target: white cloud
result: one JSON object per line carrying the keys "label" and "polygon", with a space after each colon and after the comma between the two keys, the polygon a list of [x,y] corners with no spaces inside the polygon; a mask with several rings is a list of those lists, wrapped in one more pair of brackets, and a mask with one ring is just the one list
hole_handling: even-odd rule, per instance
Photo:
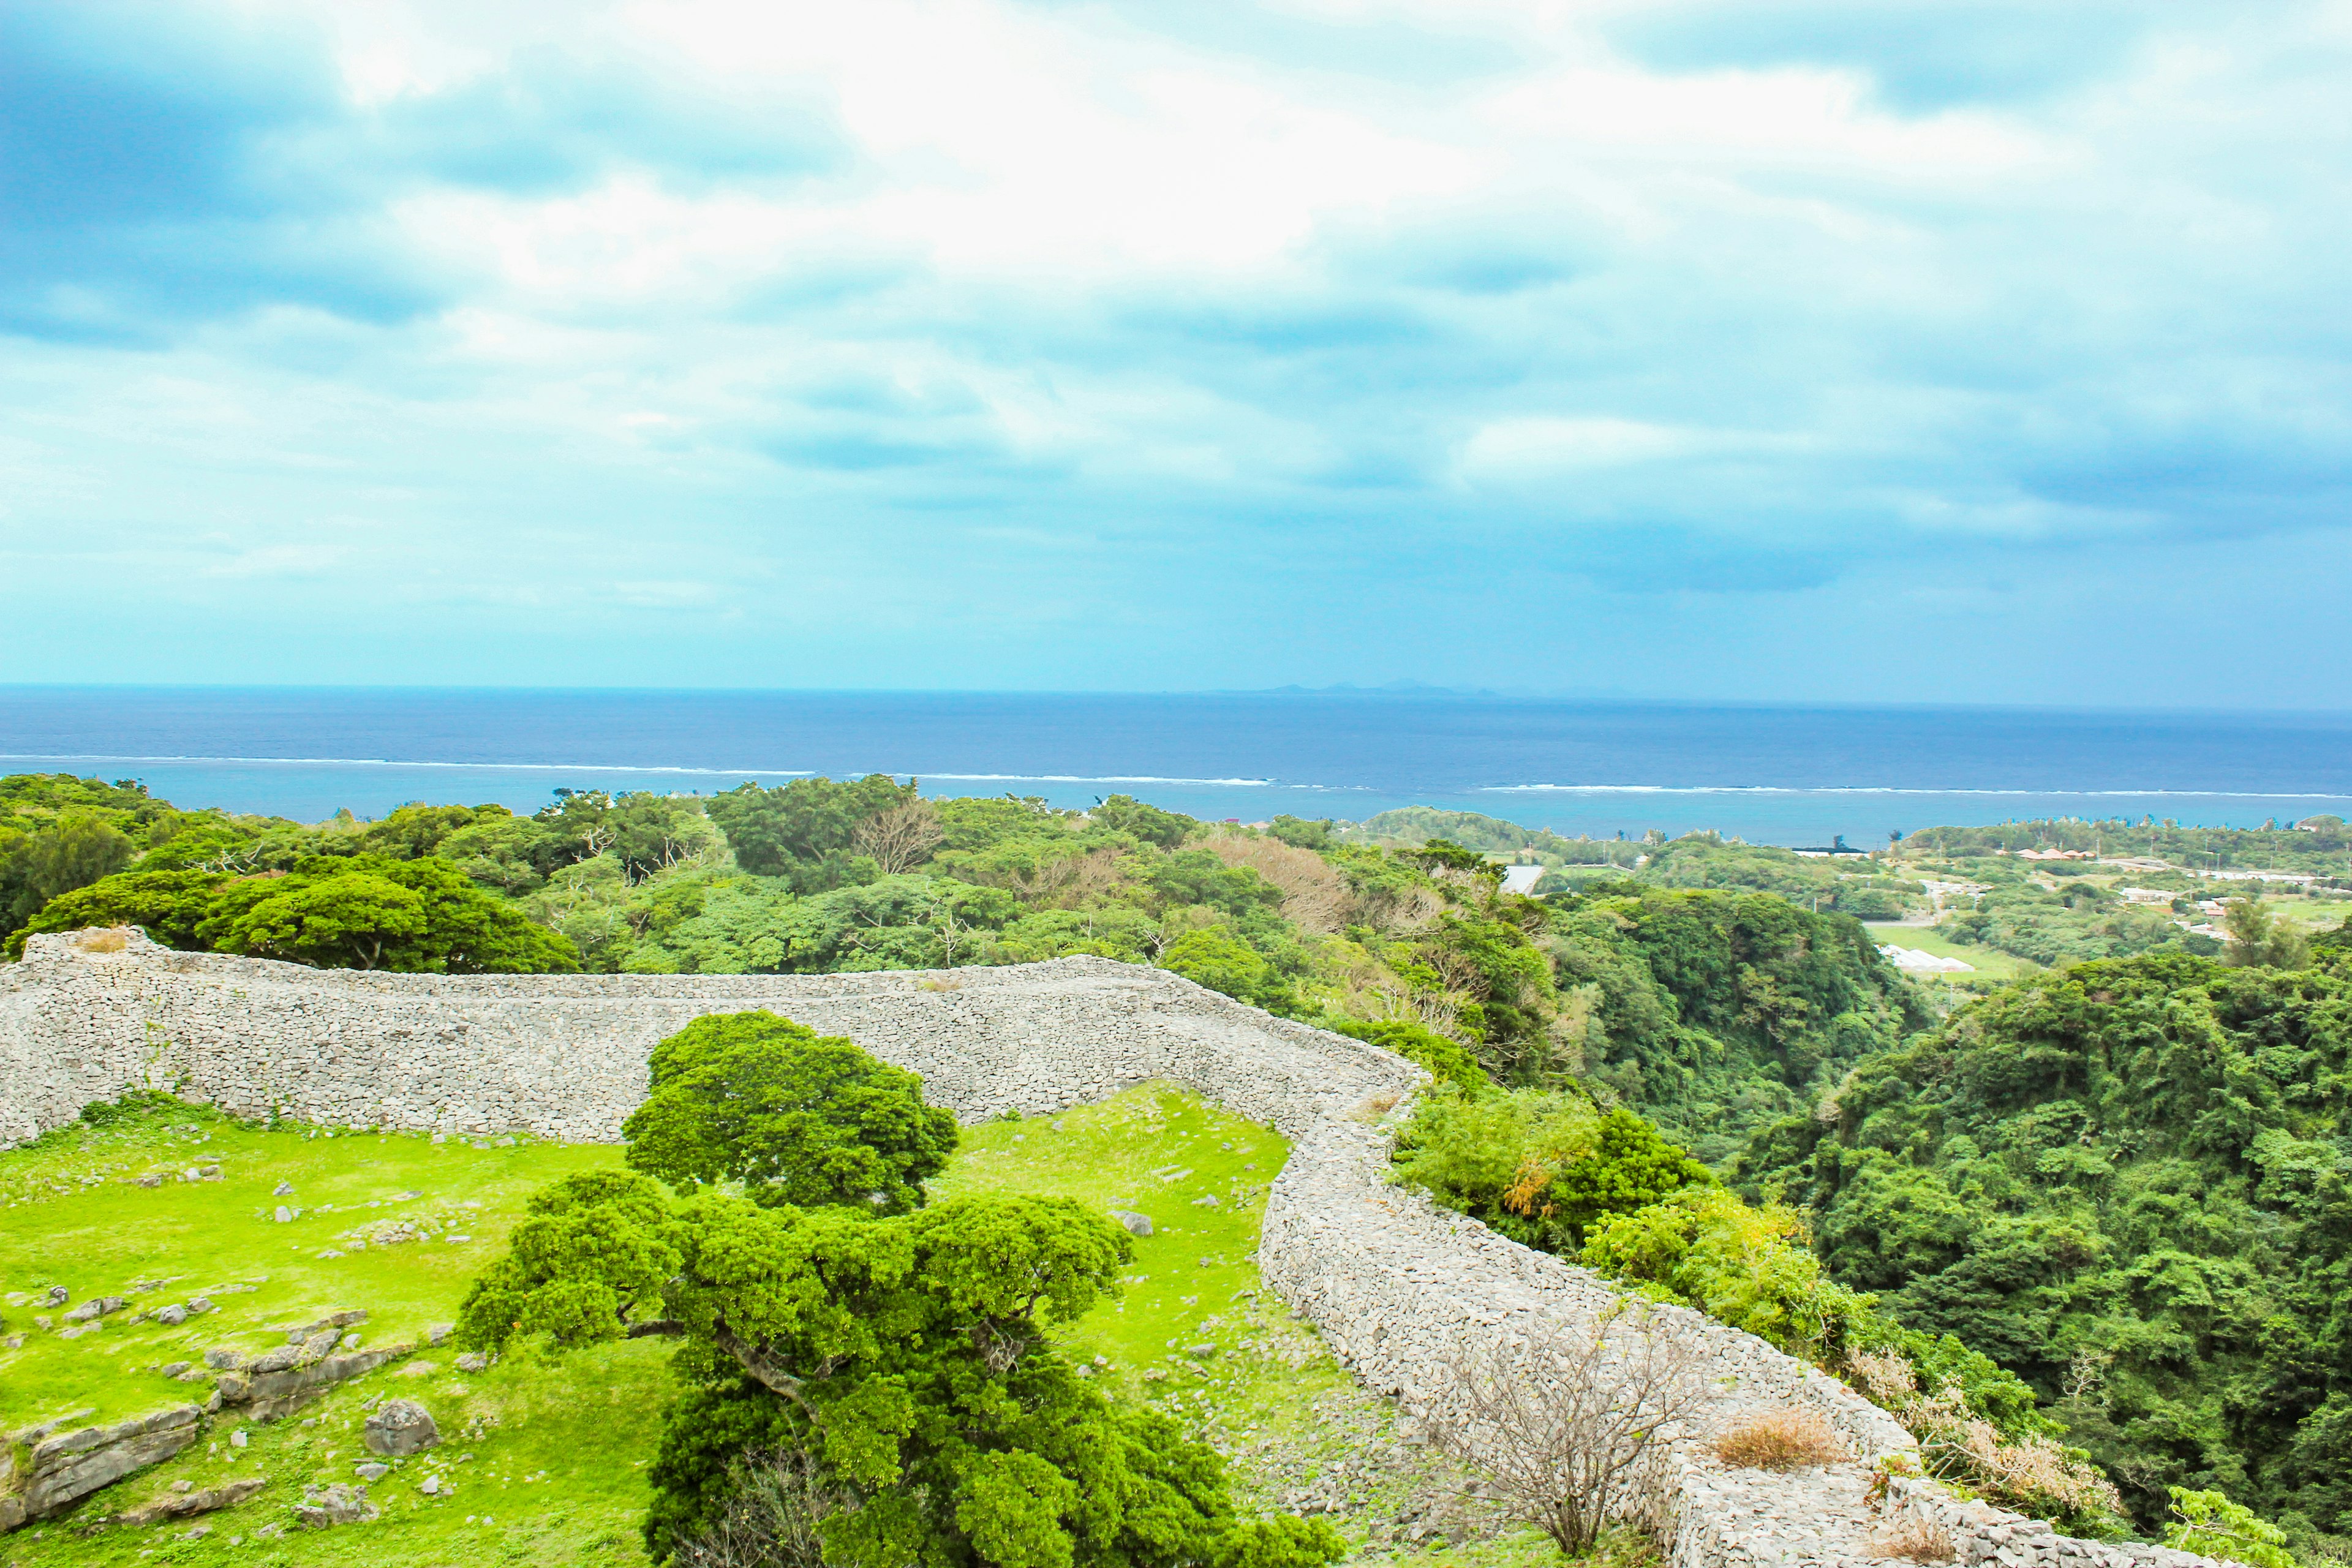
{"label": "white cloud", "polygon": [[[1495,571],[1588,570],[1576,541],[1623,534],[1614,582],[1667,586],[1681,569],[1727,583],[1780,550],[1795,581],[1919,552],[2134,545],[2314,527],[2340,513],[2352,348],[2340,310],[2351,130],[2337,109],[2352,7],[2151,8],[2113,48],[2012,92],[1891,91],[1899,60],[1791,46],[1682,60],[1626,30],[1722,17],[1696,0],[1282,0],[1233,13],[950,0],[480,5],[475,0],[359,0],[331,8],[241,0],[225,8],[253,32],[321,30],[350,124],[311,100],[219,145],[307,150],[310,185],[221,175],[219,206],[131,237],[111,273],[79,238],[9,301],[28,326],[0,365],[1,549],[103,527],[146,540],[223,529],[169,592],[260,598],[289,574],[364,575],[380,595],[441,604],[476,569],[526,645],[537,618],[593,614],[679,630],[678,610],[740,605],[755,624],[820,624],[801,586],[973,626],[1066,624],[1066,604],[1149,605],[1156,625],[1309,562],[1371,582],[1422,581],[1421,540],[1444,536]],[[2068,61],[2069,20],[2010,5],[1987,14],[2008,51]],[[546,159],[518,158],[546,123],[498,105],[563,96],[585,107]],[[359,558],[326,555],[300,531],[320,516],[349,521]],[[1969,7],[1916,3],[1900,16],[1968,26]],[[1455,68],[1408,68],[1434,42],[1468,45]],[[1920,32],[1916,68],[1941,69],[1948,33]],[[1905,33],[1857,1],[1853,29],[1895,40]],[[457,116],[427,146],[400,141],[432,111]],[[807,157],[739,157],[748,137]]]}

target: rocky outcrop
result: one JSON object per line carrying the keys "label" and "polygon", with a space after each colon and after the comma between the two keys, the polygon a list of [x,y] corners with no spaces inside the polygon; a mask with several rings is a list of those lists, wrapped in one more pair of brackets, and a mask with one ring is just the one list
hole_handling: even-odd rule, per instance
{"label": "rocky outcrop", "polygon": [[265,1478],[249,1478],[228,1482],[217,1487],[167,1495],[119,1515],[119,1522],[135,1527],[204,1514],[233,1507],[258,1492],[268,1484]]}
{"label": "rocky outcrop", "polygon": [[25,1519],[37,1520],[63,1510],[91,1493],[128,1475],[175,1455],[197,1437],[203,1415],[195,1405],[182,1405],[105,1426],[91,1426],[44,1436],[31,1446],[20,1496]]}
{"label": "rocky outcrop", "polygon": [[282,1418],[338,1384],[371,1372],[389,1362],[412,1352],[415,1347],[402,1344],[338,1355],[322,1355],[306,1362],[292,1358],[277,1366],[262,1369],[270,1357],[257,1361],[249,1370],[222,1373],[217,1387],[218,1398],[223,1406],[242,1406],[249,1419],[266,1422]]}

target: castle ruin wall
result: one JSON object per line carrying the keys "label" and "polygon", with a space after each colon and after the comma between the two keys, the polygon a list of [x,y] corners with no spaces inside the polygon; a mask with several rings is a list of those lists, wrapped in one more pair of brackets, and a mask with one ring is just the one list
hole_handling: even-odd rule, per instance
{"label": "castle ruin wall", "polygon": [[[163,949],[131,934],[34,936],[21,963],[0,970],[0,1147],[31,1138],[135,1087],[167,1089],[240,1115],[468,1134],[521,1131],[569,1142],[612,1142],[645,1093],[651,1047],[698,1016],[764,1007],[859,1045],[924,1077],[927,1094],[964,1119],[1065,1110],[1150,1080],[1171,1080],[1284,1134],[1294,1149],[1269,1194],[1258,1260],[1266,1283],[1316,1326],[1342,1362],[1426,1429],[1448,1421],[1448,1358],[1561,1328],[1587,1328],[1623,1296],[1592,1273],[1522,1247],[1386,1180],[1396,1120],[1427,1076],[1389,1052],[1253,1009],[1166,972],[1085,956],[1003,968],[803,976],[440,976],[362,973]],[[1875,1506],[1867,1498],[1874,1461],[1917,1452],[1908,1433],[1843,1384],[1755,1338],[1680,1308],[1655,1308],[1658,1329],[1699,1344],[1724,1393],[1701,1429],[1654,1449],[1642,1478],[1640,1511],[1665,1544],[1671,1568],[1874,1562],[1872,1542],[1899,1520],[1945,1531],[1962,1562],[2013,1568],[2191,1568],[2210,1561],[2158,1548],[2069,1541],[2043,1525],[1896,1477]],[[1710,1432],[1742,1415],[1792,1404],[1820,1412],[1856,1454],[1855,1462],[1784,1474],[1727,1468],[1711,1456]]]}

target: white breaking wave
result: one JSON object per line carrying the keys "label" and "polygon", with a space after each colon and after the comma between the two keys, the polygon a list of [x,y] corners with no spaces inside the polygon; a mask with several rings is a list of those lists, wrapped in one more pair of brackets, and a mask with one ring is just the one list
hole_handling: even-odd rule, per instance
{"label": "white breaking wave", "polygon": [[[183,754],[0,753],[0,762],[236,765],[280,767],[294,766],[580,773],[614,773],[722,777],[814,777],[814,770],[766,767],[711,767],[565,763],[521,763],[409,761],[379,758],[286,757]],[[1118,784],[1318,790],[1360,790],[1370,786],[1302,784],[1265,778],[1192,777],[1170,775],[1084,775],[1008,773],[960,773],[900,767],[866,770],[919,778],[982,783]]]}
{"label": "white breaking wave", "polygon": [[142,755],[85,753],[60,754],[0,753],[0,762],[26,762],[247,765],[257,766],[322,766],[364,768],[416,768],[468,771],[643,773],[647,774],[794,777],[814,776],[813,770],[766,768],[722,768],[596,763],[415,761],[321,757],[262,757],[226,755]]}
{"label": "white breaking wave", "polygon": [[[2352,801],[2352,792],[2014,787],[1697,785],[1547,783],[1482,785],[1420,792],[1362,784],[1328,784],[1267,778],[1127,774],[1096,775],[953,772],[898,767],[865,770],[923,779],[965,783],[1172,785],[1208,788],[1247,788],[1341,794],[1499,795],[1801,796],[1937,796],[2228,799]],[[570,763],[454,762],[357,758],[184,754],[0,753],[0,763],[212,765],[267,767],[325,767],[751,779],[815,777],[815,769],[761,766],[717,767]]]}
{"label": "white breaking wave", "polygon": [[1517,794],[1748,795],[1937,795],[2096,798],[2197,798],[2311,800],[2331,801],[2352,799],[2352,795],[2315,792],[2149,789],[2077,789],[2032,787],[1804,786],[1665,785],[1533,784],[1476,786],[1474,794]]}

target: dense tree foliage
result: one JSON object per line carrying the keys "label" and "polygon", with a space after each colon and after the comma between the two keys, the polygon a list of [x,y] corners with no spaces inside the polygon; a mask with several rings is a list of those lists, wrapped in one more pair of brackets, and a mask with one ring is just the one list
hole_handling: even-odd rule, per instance
{"label": "dense tree foliage", "polygon": [[820,1037],[809,1027],[764,1011],[705,1016],[659,1044],[649,1058],[649,1096],[624,1123],[628,1164],[682,1191],[730,1183],[761,1205],[846,1205],[876,1213],[902,1213],[922,1205],[924,1182],[943,1169],[958,1138],[952,1114],[924,1103],[918,1075],[879,1061],[843,1037]]}
{"label": "dense tree foliage", "polygon": [[2061,1448],[2058,1426],[2039,1411],[2031,1388],[1954,1337],[1916,1332],[1879,1310],[1875,1298],[1832,1279],[1808,1244],[1803,1217],[1780,1204],[1753,1207],[1622,1105],[1603,1112],[1583,1095],[1521,1090],[1480,1096],[1444,1092],[1426,1096],[1395,1145],[1398,1179],[1526,1244],[1559,1254],[1663,1299],[1688,1304],[1861,1384],[1913,1428],[1934,1472],[2084,1534],[2114,1534],[2118,1527],[2114,1492],[2084,1455]]}
{"label": "dense tree foliage", "polygon": [[1556,897],[1549,947],[1562,989],[1580,999],[1581,1065],[1592,1080],[1609,1087],[1713,1164],[1731,1157],[1757,1125],[1793,1110],[1858,1060],[1892,1046],[1929,1019],[1918,994],[1881,957],[1868,933],[1850,917],[1814,913],[1767,894],[1662,890],[1622,883],[1584,894]]}
{"label": "dense tree foliage", "polygon": [[1956,1334],[2019,1372],[2116,1480],[2144,1527],[2162,1520],[2170,1486],[2216,1487],[2302,1531],[2352,1534],[2352,1202],[2346,1099],[2352,1074],[2352,988],[2340,967],[2290,971],[2168,953],[2084,964],[2022,982],[1969,1007],[1916,1042],[1859,1065],[1816,1113],[1790,1118],[1760,1135],[1740,1166],[1743,1182],[1784,1192],[1811,1211],[1822,1256],[1839,1281],[1877,1292],[1906,1323]]}
{"label": "dense tree foliage", "polygon": [[578,971],[579,958],[568,941],[487,894],[446,861],[366,855],[304,858],[291,871],[225,878],[209,871],[131,872],[112,877],[50,901],[20,935],[106,924],[137,923],[168,944],[328,966],[417,973],[548,973]]}
{"label": "dense tree foliage", "polygon": [[[695,1194],[683,1201],[635,1171],[577,1173],[533,1197],[506,1254],[473,1286],[460,1311],[457,1342],[482,1350],[525,1342],[562,1349],[649,1331],[682,1339],[672,1366],[682,1391],[667,1418],[645,1534],[656,1561],[668,1561],[725,1514],[748,1455],[792,1455],[810,1481],[811,1519],[828,1563],[883,1568],[915,1563],[976,1568],[1311,1568],[1340,1555],[1341,1540],[1322,1521],[1244,1517],[1233,1503],[1219,1456],[1157,1413],[1114,1405],[1055,1348],[1046,1332],[1116,1294],[1134,1246],[1124,1228],[1073,1199],[977,1195],[923,1209],[919,1181],[946,1145],[923,1121],[919,1088],[849,1046],[762,1015],[701,1021],[656,1047],[654,1099],[630,1125],[633,1164],[680,1174]],[[909,1212],[877,1215],[857,1190],[895,1181]],[[709,1188],[733,1177],[760,1201]]]}

